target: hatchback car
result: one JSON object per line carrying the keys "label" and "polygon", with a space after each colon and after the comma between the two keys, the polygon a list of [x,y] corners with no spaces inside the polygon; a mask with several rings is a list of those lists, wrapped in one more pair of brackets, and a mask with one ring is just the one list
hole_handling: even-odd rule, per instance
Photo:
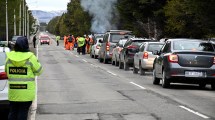
{"label": "hatchback car", "polygon": [[98,58],[99,62],[109,63],[107,62],[110,61],[112,58],[112,51],[118,41],[122,38],[128,38],[132,37],[132,33],[131,31],[123,30],[109,30],[111,31],[107,31],[105,34],[103,38],[103,42],[101,44],[101,49],[100,47]]}
{"label": "hatchback car", "polygon": [[98,53],[101,46],[102,40],[103,42],[103,36],[97,36],[96,38],[95,36],[94,43],[91,48],[90,55],[91,57],[96,59],[98,57]]}
{"label": "hatchback car", "polygon": [[113,49],[112,54],[113,52],[112,59],[112,63],[111,61],[112,65],[118,66],[119,64],[119,57],[120,53],[123,48],[124,45],[128,39],[124,38],[123,39],[119,39],[121,40],[115,45],[117,46]]}
{"label": "hatchback car", "polygon": [[153,67],[153,84],[159,84],[161,78],[162,83],[162,87],[167,88],[170,86],[170,83],[184,83],[199,84],[200,88],[204,88],[207,84],[211,84],[211,87],[214,91],[215,87],[215,51],[213,46],[211,42],[201,40],[191,39],[170,39],[165,42],[165,44],[160,51],[155,51],[152,53],[159,56],[154,60]]}
{"label": "hatchback car", "polygon": [[40,36],[40,42],[41,46],[43,44],[48,44],[49,46],[50,42],[50,37],[47,35],[42,35],[44,36]]}
{"label": "hatchback car", "polygon": [[0,47],[0,107],[1,105],[0,109],[2,109],[9,108],[8,93],[8,79],[7,75],[5,71],[5,66],[6,56],[6,52],[8,52],[11,50],[7,47]]}
{"label": "hatchback car", "polygon": [[153,64],[154,60],[157,56],[158,55],[153,55],[152,52],[156,50],[159,51],[164,44],[165,43],[159,42],[144,42],[140,47],[138,52],[134,55],[134,62],[133,69],[133,73],[138,73],[139,70],[140,74],[140,75],[144,75],[146,70],[147,71],[154,69],[153,68]]}
{"label": "hatchback car", "polygon": [[131,38],[127,40],[123,48],[120,53],[119,62],[119,69],[129,70],[129,67],[133,67],[134,59],[135,52],[136,54],[138,51],[138,49],[143,42],[152,41],[151,39],[141,38]]}

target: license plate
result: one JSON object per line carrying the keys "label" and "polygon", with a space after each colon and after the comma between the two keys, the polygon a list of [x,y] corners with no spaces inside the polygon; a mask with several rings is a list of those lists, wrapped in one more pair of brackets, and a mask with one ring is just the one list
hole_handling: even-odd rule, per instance
{"label": "license plate", "polygon": [[206,76],[205,72],[201,72],[191,71],[186,71],[185,74],[186,77],[206,77],[205,74]]}

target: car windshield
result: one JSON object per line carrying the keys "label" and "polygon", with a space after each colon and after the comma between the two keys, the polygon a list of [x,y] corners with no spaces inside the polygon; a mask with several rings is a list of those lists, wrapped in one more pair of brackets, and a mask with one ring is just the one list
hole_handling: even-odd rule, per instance
{"label": "car windshield", "polygon": [[42,37],[39,39],[44,40],[49,40],[49,38],[47,37]]}
{"label": "car windshield", "polygon": [[4,52],[0,52],[0,66],[5,65],[6,54]]}
{"label": "car windshield", "polygon": [[154,51],[158,51],[162,48],[163,44],[149,44],[147,51],[151,52]]}
{"label": "car windshield", "polygon": [[174,41],[173,44],[173,49],[176,50],[186,50],[199,51],[203,51],[214,52],[214,49],[211,43],[209,43],[198,41]]}
{"label": "car windshield", "polygon": [[125,38],[129,38],[133,36],[129,34],[122,34],[116,33],[112,33],[110,39],[111,42],[117,43],[120,39]]}

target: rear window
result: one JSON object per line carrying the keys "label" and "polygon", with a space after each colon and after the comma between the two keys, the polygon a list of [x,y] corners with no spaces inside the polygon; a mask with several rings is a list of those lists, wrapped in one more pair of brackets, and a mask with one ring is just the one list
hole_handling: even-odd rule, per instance
{"label": "rear window", "polygon": [[0,66],[5,65],[6,55],[4,52],[0,52]]}
{"label": "rear window", "polygon": [[112,33],[110,36],[110,42],[114,42],[115,43],[119,42],[120,39],[125,38],[130,38],[133,36],[129,34],[122,34],[116,33]]}
{"label": "rear window", "polygon": [[149,44],[148,47],[147,51],[151,52],[156,51],[154,50],[160,51],[161,47],[162,49],[163,44]]}
{"label": "rear window", "polygon": [[186,50],[199,51],[203,51],[214,52],[214,49],[212,44],[210,43],[203,42],[199,41],[174,41],[173,44],[173,49],[176,50]]}
{"label": "rear window", "polygon": [[140,40],[136,40],[132,41],[132,44],[130,45],[134,45],[139,46],[144,42],[146,41]]}

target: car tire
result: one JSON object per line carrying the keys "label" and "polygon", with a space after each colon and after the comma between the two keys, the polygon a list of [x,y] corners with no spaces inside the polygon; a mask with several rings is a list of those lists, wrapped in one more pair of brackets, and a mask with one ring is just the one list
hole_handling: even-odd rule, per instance
{"label": "car tire", "polygon": [[115,65],[115,62],[112,58],[111,63],[113,65]]}
{"label": "car tire", "polygon": [[201,89],[205,89],[206,85],[206,83],[205,82],[201,82],[200,84],[199,82],[199,88]]}
{"label": "car tire", "polygon": [[133,67],[133,74],[137,74],[138,72],[138,70],[135,66],[134,64]]}
{"label": "car tire", "polygon": [[[115,66],[119,66],[119,61],[117,61],[117,58],[115,61]],[[116,56],[114,57],[116,58]]]}
{"label": "car tire", "polygon": [[139,67],[140,75],[145,75],[145,71],[142,67],[141,63],[140,62]]}
{"label": "car tire", "polygon": [[99,57],[98,60],[101,64],[103,61],[103,59]]}
{"label": "car tire", "polygon": [[156,72],[154,68],[153,71],[153,84],[155,85],[159,85],[160,83],[160,79],[156,77]]}
{"label": "car tire", "polygon": [[214,90],[215,90],[215,82],[211,82],[211,89]]}
{"label": "car tire", "polygon": [[124,60],[123,66],[124,64],[124,70],[127,71],[129,70],[129,66],[127,62],[126,61],[126,57]]}
{"label": "car tire", "polygon": [[169,88],[170,86],[170,80],[166,78],[166,73],[163,69],[162,78],[162,87],[165,88]]}

